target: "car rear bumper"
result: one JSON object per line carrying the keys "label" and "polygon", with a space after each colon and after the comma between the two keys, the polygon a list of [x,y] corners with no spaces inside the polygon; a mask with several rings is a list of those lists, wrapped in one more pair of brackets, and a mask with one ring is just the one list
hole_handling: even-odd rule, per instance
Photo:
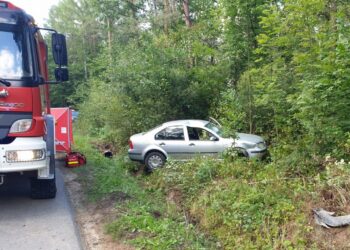
{"label": "car rear bumper", "polygon": [[128,151],[128,155],[130,159],[130,160],[135,161],[143,162],[144,159],[143,158],[142,153],[134,152],[130,150]]}

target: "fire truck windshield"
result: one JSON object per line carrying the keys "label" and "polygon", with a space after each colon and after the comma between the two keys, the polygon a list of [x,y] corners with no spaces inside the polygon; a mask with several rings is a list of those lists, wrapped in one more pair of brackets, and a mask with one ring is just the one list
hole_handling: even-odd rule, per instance
{"label": "fire truck windshield", "polygon": [[31,55],[30,51],[28,49],[29,39],[25,32],[20,29],[8,29],[4,30],[0,30],[0,78],[10,80],[21,80],[27,77],[32,77],[33,73]]}

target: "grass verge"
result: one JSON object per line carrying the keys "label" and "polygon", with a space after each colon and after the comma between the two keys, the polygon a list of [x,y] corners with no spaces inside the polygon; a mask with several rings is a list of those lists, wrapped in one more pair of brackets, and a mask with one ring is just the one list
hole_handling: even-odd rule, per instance
{"label": "grass verge", "polygon": [[[135,165],[124,158],[106,159],[90,146],[88,139],[78,138],[76,143],[79,150],[86,154],[89,162],[88,167],[80,169],[84,174],[83,180],[91,200],[97,201],[105,196],[117,194],[116,205],[117,219],[106,226],[106,231],[117,239],[128,242],[141,249],[318,249],[322,248],[331,249],[336,241],[338,248],[347,248],[346,237],[350,237],[350,233],[326,232],[313,224],[311,208],[320,207],[345,213],[350,213],[349,199],[350,183],[347,177],[350,173],[350,167],[348,163],[328,159],[322,162],[322,171],[307,169],[308,175],[293,174],[288,165],[277,161],[269,163],[227,158],[223,162],[209,159],[198,159],[185,163],[168,162],[166,166],[149,175],[131,174],[129,169],[135,169]],[[299,168],[306,168],[311,166],[301,164]],[[332,240],[326,239],[331,234]]]}
{"label": "grass verge", "polygon": [[143,249],[214,249],[215,241],[209,239],[202,233],[195,228],[186,218],[182,211],[177,210],[175,205],[167,202],[164,192],[160,189],[155,189],[148,186],[146,181],[149,177],[143,175],[139,176],[131,174],[129,170],[134,169],[135,165],[122,156],[111,159],[106,158],[91,146],[91,142],[88,138],[76,137],[76,147],[81,152],[85,154],[88,160],[88,165],[76,170],[91,202],[96,202],[108,196],[114,197],[116,204],[116,215],[117,219],[106,226],[106,231],[117,239],[128,242],[137,247]]}

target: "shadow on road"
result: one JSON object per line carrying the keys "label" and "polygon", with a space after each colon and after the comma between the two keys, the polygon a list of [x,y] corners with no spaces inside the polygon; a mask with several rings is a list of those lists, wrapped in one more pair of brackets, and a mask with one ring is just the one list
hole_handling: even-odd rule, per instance
{"label": "shadow on road", "polygon": [[30,190],[30,182],[28,177],[26,176],[22,176],[17,174],[15,175],[10,175],[5,177],[4,184],[0,186],[0,202],[7,198],[9,198],[13,199],[21,197],[22,198],[27,197],[29,200]]}
{"label": "shadow on road", "polygon": [[57,195],[55,199],[39,200],[34,200],[30,198],[30,179],[26,176],[17,175],[7,176],[4,184],[0,186],[0,250],[24,250],[29,249],[62,250],[82,250],[79,232],[76,226],[73,211],[66,193],[61,172],[57,168],[56,184],[57,182]]}

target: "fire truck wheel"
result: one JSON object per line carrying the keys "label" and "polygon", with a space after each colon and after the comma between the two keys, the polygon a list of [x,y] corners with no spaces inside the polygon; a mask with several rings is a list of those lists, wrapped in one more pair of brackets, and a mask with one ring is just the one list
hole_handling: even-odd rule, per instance
{"label": "fire truck wheel", "polygon": [[55,179],[56,178],[47,180],[34,178],[32,179],[31,180],[31,198],[34,199],[50,199],[55,198],[57,189],[56,188],[56,184]]}

